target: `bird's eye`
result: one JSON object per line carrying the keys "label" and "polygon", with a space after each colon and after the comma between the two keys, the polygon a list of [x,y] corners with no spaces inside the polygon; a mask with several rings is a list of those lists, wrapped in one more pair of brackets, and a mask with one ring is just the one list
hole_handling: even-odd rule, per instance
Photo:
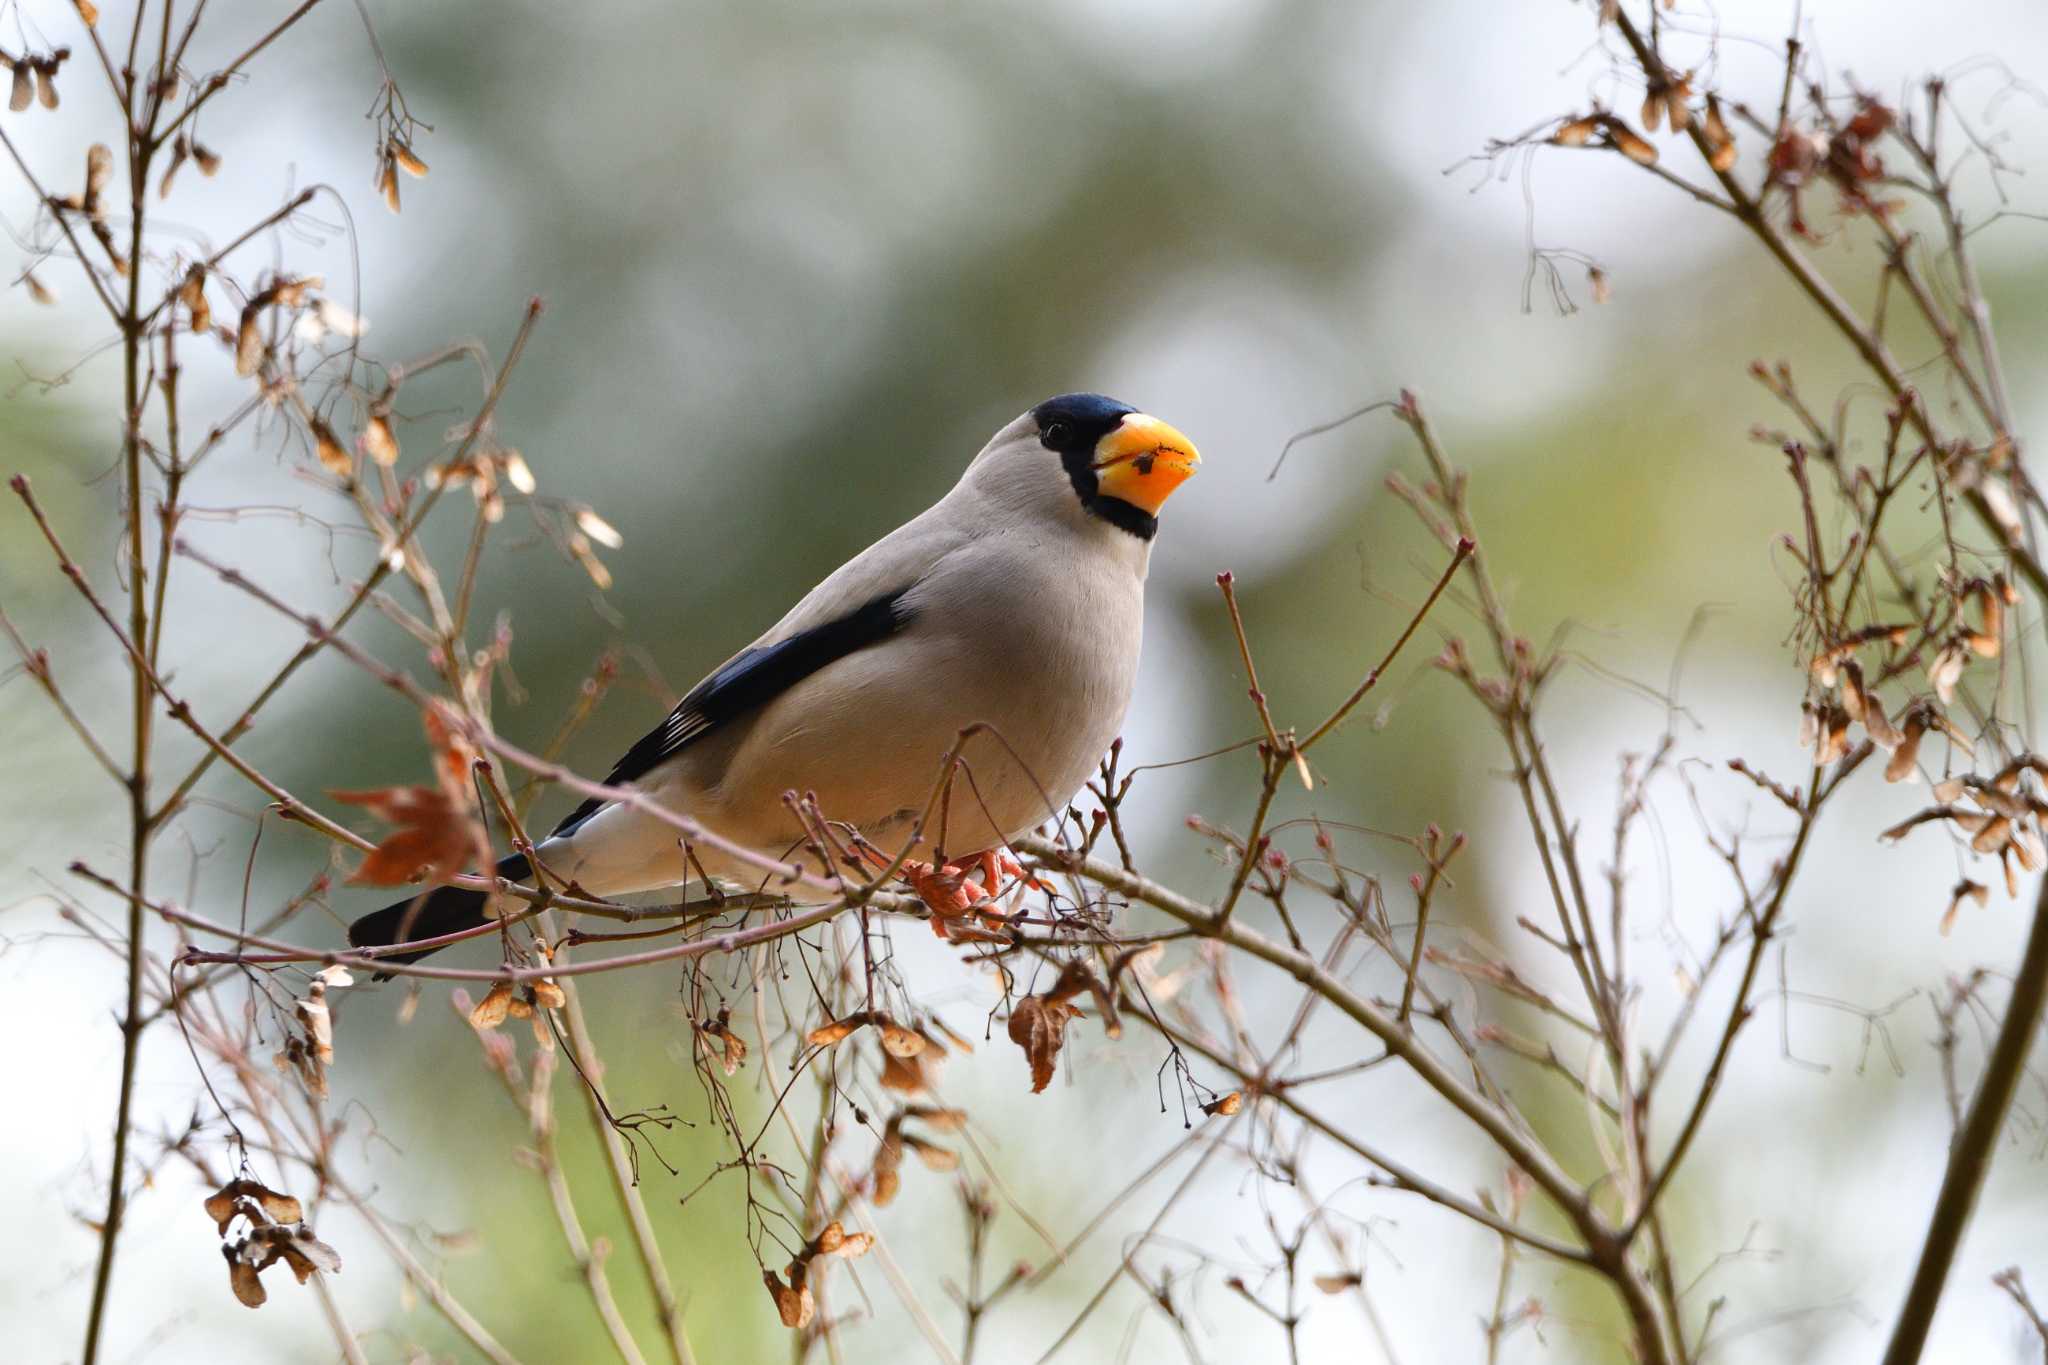
{"label": "bird's eye", "polygon": [[1050,447],[1064,446],[1071,436],[1072,428],[1068,422],[1056,420],[1047,425],[1042,432],[1042,443]]}

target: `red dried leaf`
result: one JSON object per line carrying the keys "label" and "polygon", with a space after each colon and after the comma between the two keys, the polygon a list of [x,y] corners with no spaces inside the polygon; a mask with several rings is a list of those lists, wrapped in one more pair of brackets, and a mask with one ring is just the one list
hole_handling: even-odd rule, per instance
{"label": "red dried leaf", "polygon": [[419,785],[331,793],[336,800],[366,807],[397,828],[378,844],[347,879],[350,884],[389,886],[405,884],[424,875],[437,882],[461,873],[479,844],[467,810],[439,789]]}

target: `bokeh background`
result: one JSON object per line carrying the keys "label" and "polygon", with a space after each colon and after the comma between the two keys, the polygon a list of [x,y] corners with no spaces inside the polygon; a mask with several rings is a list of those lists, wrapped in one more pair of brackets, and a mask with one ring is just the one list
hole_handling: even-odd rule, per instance
{"label": "bokeh background", "polygon": [[[218,242],[300,184],[341,185],[354,216],[277,248],[359,288],[374,350],[398,358],[468,333],[501,350],[529,294],[548,310],[499,420],[549,493],[595,503],[625,534],[605,600],[538,536],[501,535],[486,565],[485,609],[510,614],[522,702],[500,697],[498,723],[526,743],[549,736],[601,651],[625,649],[625,679],[571,755],[598,770],[680,691],[856,549],[939,495],[989,432],[1044,395],[1084,387],[1121,395],[1188,431],[1207,457],[1158,542],[1134,759],[1176,760],[1252,730],[1212,575],[1233,569],[1281,721],[1312,724],[1375,658],[1440,561],[1378,480],[1417,461],[1383,413],[1303,445],[1269,478],[1288,434],[1410,385],[1474,479],[1480,529],[1526,633],[1565,631],[1588,664],[1559,689],[1547,734],[1589,831],[1610,821],[1617,760],[1673,724],[1724,829],[1752,802],[1710,772],[1731,754],[1792,774],[1800,676],[1786,652],[1786,566],[1770,548],[1794,512],[1776,457],[1746,432],[1777,415],[1743,373],[1750,358],[1791,356],[1814,393],[1858,378],[1771,268],[1724,223],[1608,156],[1549,154],[1502,177],[1461,158],[1611,88],[1585,6],[1224,1],[406,6],[369,6],[434,170],[392,218],[368,189],[374,64],[350,11],[316,12],[204,125],[222,174],[181,184],[165,220]],[[1861,781],[1795,895],[1786,979],[1799,998],[1768,997],[1677,1194],[1681,1263],[1727,1299],[1725,1360],[1852,1361],[1876,1350],[1907,1276],[1948,1136],[1929,1002],[1951,974],[2014,960],[2023,914],[2001,899],[1936,933],[1955,863],[1936,840],[1881,850],[1871,834],[1911,808],[1911,796]],[[15,1360],[71,1359],[87,1295],[118,1047],[112,962],[53,915],[71,857],[118,867],[122,814],[25,680],[0,686],[0,1020],[9,1120],[0,1126],[0,1311]],[[524,1130],[433,986],[410,1025],[391,986],[345,998],[335,1085],[359,1176],[390,1207],[477,1250],[431,1245],[458,1294],[529,1360],[602,1359],[604,1343],[532,1177],[509,1159]],[[1427,663],[1427,636],[1323,759],[1328,784],[1294,811],[1412,833],[1431,819],[1474,838],[1446,925],[1497,942],[1541,892],[1491,737]],[[714,1159],[671,978],[654,972],[591,990],[616,1099],[697,1119],[662,1143],[683,1174],[648,1186],[703,1361],[781,1358],[788,1351],[743,1245],[736,1185],[678,1201]],[[1115,1045],[1083,1033],[1058,1084],[1035,1098],[1001,1036],[947,1073],[1010,1185],[1062,1233],[1183,1135],[1153,1094],[1162,1049],[1137,1029]],[[93,572],[112,581],[116,371],[80,280],[45,269],[64,306],[0,303],[6,468],[30,474]],[[193,1180],[173,1168],[135,1200],[117,1288],[117,1360],[330,1359],[311,1297],[283,1285],[256,1315],[231,1302]],[[1341,1207],[1372,1226],[1367,1278],[1400,1361],[1475,1359],[1498,1248],[1411,1198],[1351,1187]],[[2048,1091],[2034,1073],[1941,1314],[1935,1359],[2027,1359],[2018,1320],[1988,1276],[2016,1262],[2048,1289]],[[1880,91],[1988,52],[2048,80],[2048,15],[2032,4],[1813,1],[1804,15],[1831,68]],[[262,722],[248,752],[301,793],[415,780],[423,758],[415,720],[337,660],[322,660]],[[80,707],[119,735],[126,679],[12,511],[0,513],[0,586]],[[177,682],[212,717],[227,718],[295,642],[244,600],[189,577],[171,623]],[[1662,962],[1730,909],[1679,788],[1669,787],[1634,864],[1639,961]],[[1131,818],[1145,865],[1201,896],[1225,880],[1182,819],[1246,820],[1253,762],[1243,754],[1148,776]],[[1453,1186],[1499,1185],[1500,1172],[1442,1110],[1378,1070],[1321,1095],[1326,1111]],[[1979,239],[2023,431],[2042,430],[2048,287],[2039,224],[2008,223]],[[192,535],[319,609],[374,549],[287,517],[197,522]],[[253,834],[248,792],[223,775],[159,855],[159,889],[203,908],[233,910]],[[1033,1360],[1103,1281],[1175,1176],[1129,1206],[1061,1275],[990,1320],[985,1359]],[[415,1305],[364,1233],[337,1214],[323,1232],[348,1262],[333,1287],[378,1360],[462,1347]],[[949,1332],[962,1229],[948,1181],[913,1170],[882,1230]],[[1549,1309],[1511,1359],[1612,1357],[1601,1296],[1526,1260],[1517,1288]],[[1172,1229],[1239,1263],[1265,1252],[1261,1196],[1227,1161],[1205,1176]],[[271,437],[215,461],[191,494],[201,507],[320,505]],[[59,182],[106,126],[105,100],[75,62],[64,114],[7,123],[38,171]],[[1064,1358],[1171,1357],[1171,1333],[1126,1284],[1090,1320]],[[1726,78],[1770,99],[1787,4],[1721,5]],[[1566,314],[1524,279],[1528,237],[1598,257],[1614,295]],[[1270,1355],[1279,1335],[1220,1288],[1221,1268],[1193,1282],[1208,1359]],[[143,1055],[144,1131],[181,1127],[197,1093],[181,1041],[159,1029]],[[991,988],[940,953],[905,944],[920,989],[958,1029],[978,1033]],[[314,838],[271,826],[253,870],[253,903],[274,904],[328,857]],[[880,1279],[862,1274],[874,1317],[845,1336],[850,1359],[918,1358],[924,1349]],[[1302,1337],[1316,1361],[1382,1358],[1353,1305],[1317,1302]],[[2015,163],[2048,165],[2048,115],[2025,95],[1998,110]],[[208,70],[271,21],[253,5],[222,13],[192,67]],[[564,1134],[595,1230],[619,1235],[586,1132]],[[400,435],[422,454],[475,392],[451,381]],[[236,393],[225,357],[192,360],[195,403]],[[64,38],[68,6],[11,9],[4,22]],[[1346,851],[1399,885],[1411,866],[1363,836]],[[1246,979],[1255,1018],[1281,1017],[1285,983]],[[1006,1213],[998,1261],[1046,1250]],[[401,634],[368,620],[359,638],[416,668]],[[10,176],[0,199],[18,237],[33,205]],[[1331,1064],[1364,1055],[1362,1036],[1318,1035]],[[1843,278],[1870,278],[1868,245],[1837,255]],[[1360,1171],[1330,1159],[1315,1167],[1324,1192]],[[630,1314],[645,1308],[623,1262],[615,1281]],[[1761,806],[1747,818],[1759,848],[1776,829]],[[1980,114],[2000,82],[1965,87]],[[1169,1245],[1145,1264],[1191,1266]]]}

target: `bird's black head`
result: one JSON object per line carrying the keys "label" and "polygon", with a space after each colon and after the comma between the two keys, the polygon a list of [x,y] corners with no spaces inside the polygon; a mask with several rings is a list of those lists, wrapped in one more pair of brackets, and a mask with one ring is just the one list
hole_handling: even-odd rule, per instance
{"label": "bird's black head", "polygon": [[1049,399],[1032,410],[1042,445],[1059,456],[1077,497],[1087,512],[1147,541],[1157,533],[1157,511],[1174,488],[1190,474],[1199,460],[1192,444],[1171,427],[1122,402],[1097,394],[1076,392]]}

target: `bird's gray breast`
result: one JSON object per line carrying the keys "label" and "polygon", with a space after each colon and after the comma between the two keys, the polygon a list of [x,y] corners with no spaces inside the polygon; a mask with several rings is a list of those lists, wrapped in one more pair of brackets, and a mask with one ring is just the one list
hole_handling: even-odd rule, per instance
{"label": "bird's gray breast", "polygon": [[982,848],[1056,817],[1121,728],[1135,682],[1142,632],[1143,560],[1118,545],[1056,527],[1042,532],[1013,528],[978,536],[932,566],[904,598],[911,619],[899,632],[824,669],[772,702],[733,744],[705,813],[766,844],[777,830],[750,828],[765,818],[779,823],[781,791],[814,791],[827,817],[866,827],[888,825],[901,811],[924,808],[941,776],[942,759],[964,730],[975,729],[946,802],[945,847],[957,853]]}

